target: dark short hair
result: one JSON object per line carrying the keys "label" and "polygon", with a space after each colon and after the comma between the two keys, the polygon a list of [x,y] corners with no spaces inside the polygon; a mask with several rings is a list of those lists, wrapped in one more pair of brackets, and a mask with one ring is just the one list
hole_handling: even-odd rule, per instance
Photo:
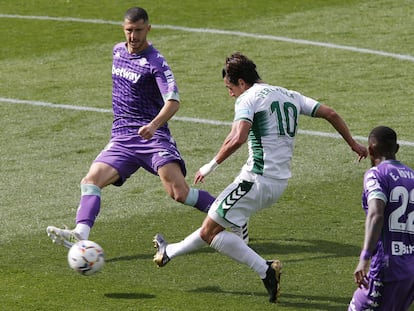
{"label": "dark short hair", "polygon": [[129,9],[128,9],[125,14],[124,17],[125,20],[128,20],[134,23],[142,19],[145,21],[143,22],[148,22],[149,18],[147,13],[146,10],[140,7],[133,7]]}
{"label": "dark short hair", "polygon": [[371,131],[369,135],[369,140],[373,139],[374,140],[375,140],[378,151],[382,153],[396,152],[398,148],[397,140],[397,136],[396,132],[392,129],[386,126],[378,126]]}
{"label": "dark short hair", "polygon": [[248,58],[239,52],[237,52],[226,58],[225,62],[225,66],[222,70],[222,78],[226,77],[232,84],[238,85],[238,80],[241,79],[247,83],[251,85],[259,81],[260,77],[256,70],[256,66],[253,61]]}

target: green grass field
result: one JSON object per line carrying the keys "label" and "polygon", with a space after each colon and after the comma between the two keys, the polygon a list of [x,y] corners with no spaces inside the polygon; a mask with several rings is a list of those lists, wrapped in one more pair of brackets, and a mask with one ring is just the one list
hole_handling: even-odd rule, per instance
{"label": "green grass field", "polygon": [[[187,164],[189,184],[200,166],[212,158],[228,132],[233,115],[233,103],[222,83],[220,72],[225,56],[240,50],[255,61],[263,79],[269,83],[294,89],[334,107],[348,123],[353,134],[364,142],[371,128],[381,124],[394,127],[402,143],[398,157],[407,164],[414,166],[414,133],[412,129],[414,86],[414,0],[374,1],[341,0],[219,1],[153,1],[7,0],[0,2],[0,31],[2,42],[0,53],[0,134],[0,310],[318,310],[345,310],[355,288],[352,275],[357,262],[363,237],[364,216],[360,204],[363,172],[369,167],[368,159],[356,165],[356,157],[342,140],[317,133],[335,133],[326,122],[302,117],[292,165],[294,175],[285,194],[277,204],[255,216],[250,223],[251,247],[268,259],[278,257],[284,264],[280,304],[269,304],[261,281],[255,273],[208,248],[175,259],[164,268],[158,270],[153,262],[152,238],[156,232],[163,232],[169,241],[179,241],[200,225],[205,215],[181,205],[167,197],[157,177],[140,170],[122,188],[108,187],[103,191],[103,207],[90,238],[102,245],[106,253],[106,265],[100,273],[84,278],[70,270],[66,260],[66,250],[51,243],[45,232],[47,225],[73,225],[80,192],[79,181],[87,171],[91,162],[108,141],[111,127],[111,51],[114,44],[124,39],[120,24],[126,8],[137,5],[147,8],[153,27],[148,37],[168,60],[179,83],[182,104],[177,118],[169,123]],[[203,187],[217,195],[237,174],[246,157],[246,149],[242,150],[209,176]],[[185,117],[222,121],[217,125],[186,121]],[[80,106],[90,110],[75,110]]]}

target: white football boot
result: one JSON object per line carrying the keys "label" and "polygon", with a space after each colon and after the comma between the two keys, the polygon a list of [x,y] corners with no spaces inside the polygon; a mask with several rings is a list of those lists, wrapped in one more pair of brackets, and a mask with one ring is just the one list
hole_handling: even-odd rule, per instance
{"label": "white football boot", "polygon": [[58,245],[62,245],[70,249],[74,243],[75,243],[81,240],[78,234],[71,230],[66,227],[63,229],[52,226],[48,226],[46,230],[48,235],[52,240],[52,242]]}

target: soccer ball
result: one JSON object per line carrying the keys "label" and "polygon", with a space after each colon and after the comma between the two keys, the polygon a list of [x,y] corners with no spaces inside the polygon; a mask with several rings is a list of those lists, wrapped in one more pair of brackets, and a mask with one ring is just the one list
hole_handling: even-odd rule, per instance
{"label": "soccer ball", "polygon": [[70,267],[74,270],[83,275],[91,275],[101,270],[104,265],[104,253],[102,247],[96,243],[92,241],[88,240],[81,240],[74,244],[73,244],[68,253],[68,262]]}

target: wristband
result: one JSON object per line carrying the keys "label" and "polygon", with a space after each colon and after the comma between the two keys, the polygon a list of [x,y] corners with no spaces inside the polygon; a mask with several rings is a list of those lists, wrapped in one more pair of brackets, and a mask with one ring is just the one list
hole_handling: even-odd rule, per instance
{"label": "wristband", "polygon": [[213,158],[210,162],[202,166],[199,170],[200,174],[204,177],[205,177],[211,173],[213,171],[220,165],[217,163],[215,158]]}
{"label": "wristband", "polygon": [[362,250],[360,255],[360,259],[367,260],[369,260],[370,259],[372,255],[370,251],[365,249],[363,250]]}

